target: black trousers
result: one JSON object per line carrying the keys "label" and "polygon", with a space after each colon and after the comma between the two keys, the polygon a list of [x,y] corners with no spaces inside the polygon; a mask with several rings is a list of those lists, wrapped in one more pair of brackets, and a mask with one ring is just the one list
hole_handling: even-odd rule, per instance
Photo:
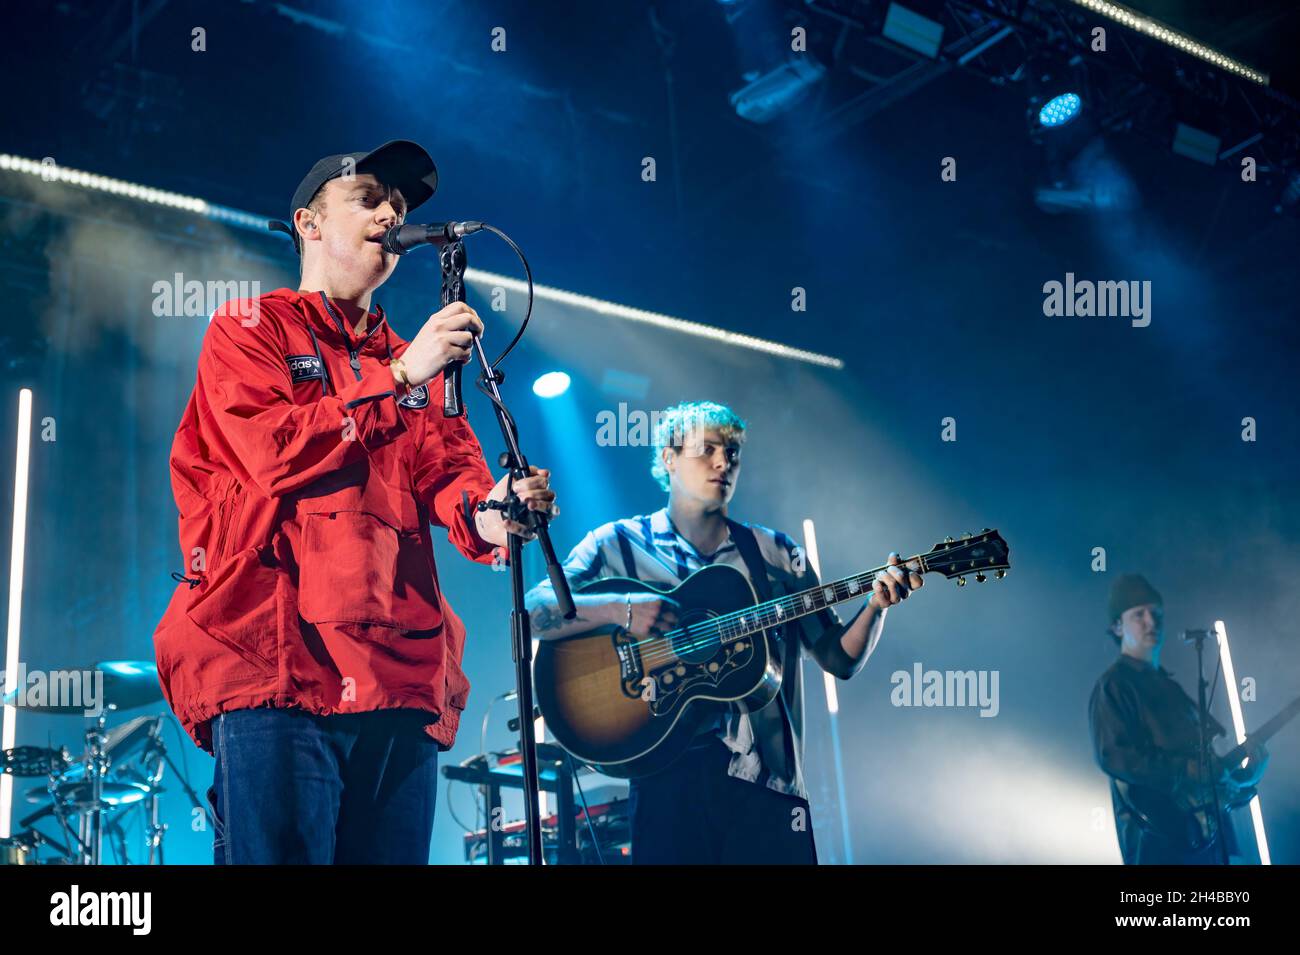
{"label": "black trousers", "polygon": [[[1193,850],[1165,839],[1156,833],[1144,830],[1137,821],[1127,818],[1117,822],[1117,832],[1124,864],[1129,865],[1223,865],[1219,839],[1222,835],[1205,848],[1198,850]],[[1232,851],[1231,841],[1228,850]]]}
{"label": "black trousers", "polygon": [[815,865],[817,860],[808,801],[726,775],[731,753],[718,739],[689,750],[664,772],[631,781],[629,798],[631,818],[632,858],[633,864],[792,864]]}

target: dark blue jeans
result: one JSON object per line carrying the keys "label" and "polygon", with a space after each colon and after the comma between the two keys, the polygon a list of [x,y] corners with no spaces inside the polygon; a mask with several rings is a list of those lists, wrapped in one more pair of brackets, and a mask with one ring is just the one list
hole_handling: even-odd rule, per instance
{"label": "dark blue jeans", "polygon": [[214,864],[428,864],[436,795],[437,743],[422,730],[430,714],[409,710],[318,716],[299,709],[254,708],[221,714],[211,722],[216,768],[208,798],[215,815]]}
{"label": "dark blue jeans", "polygon": [[750,865],[761,864],[816,865],[817,859],[808,801],[727,775],[731,754],[717,739],[689,749],[661,773],[631,780],[628,806],[631,818],[632,860],[634,864]]}

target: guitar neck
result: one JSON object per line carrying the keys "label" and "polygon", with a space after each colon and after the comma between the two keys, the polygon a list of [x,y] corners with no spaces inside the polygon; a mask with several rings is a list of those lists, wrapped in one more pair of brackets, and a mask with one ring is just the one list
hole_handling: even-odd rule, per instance
{"label": "guitar neck", "polygon": [[[875,577],[887,571],[885,566],[874,569],[756,605],[743,611],[717,621],[721,626],[723,638],[728,640],[780,626],[793,620],[819,612],[839,603],[870,595]],[[920,559],[910,557],[908,561]]]}
{"label": "guitar neck", "polygon": [[[870,595],[874,582],[892,566],[884,565],[873,569],[755,605],[691,627],[691,631],[701,631],[700,637],[716,637],[725,641],[760,632],[824,610],[836,604]],[[997,531],[986,528],[978,535],[965,535],[959,541],[950,537],[937,544],[929,553],[901,559],[900,567],[916,566],[912,573],[938,573],[957,580],[959,586],[966,584],[964,574],[974,573],[977,581],[984,581],[986,572],[994,572],[1000,579],[1009,567],[1009,549]]]}
{"label": "guitar neck", "polygon": [[1290,704],[1259,728],[1248,735],[1247,740],[1237,746],[1222,757],[1222,761],[1226,764],[1231,765],[1239,763],[1247,757],[1249,747],[1264,743],[1300,713],[1300,697],[1296,697]]}

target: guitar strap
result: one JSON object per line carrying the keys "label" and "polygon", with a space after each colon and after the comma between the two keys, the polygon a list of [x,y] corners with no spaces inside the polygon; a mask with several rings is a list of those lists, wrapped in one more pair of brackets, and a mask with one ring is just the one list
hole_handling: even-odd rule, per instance
{"label": "guitar strap", "polygon": [[[795,685],[793,672],[800,664],[798,636],[782,632],[780,645],[783,649],[781,665],[786,678],[773,705],[779,707],[782,721],[789,730],[780,732],[775,721],[767,720],[765,730],[760,722],[752,724],[758,745],[765,761],[774,761],[768,769],[779,768],[787,775],[797,771],[799,761],[794,749],[793,721],[790,715],[791,700],[788,694]],[[727,523],[733,539],[748,571],[751,582],[761,603],[772,599],[772,589],[755,535],[751,528],[729,519]]]}
{"label": "guitar strap", "polygon": [[748,571],[750,579],[761,603],[772,599],[772,593],[766,570],[766,565],[761,555],[755,535],[749,527],[728,518],[727,523],[734,541]]}

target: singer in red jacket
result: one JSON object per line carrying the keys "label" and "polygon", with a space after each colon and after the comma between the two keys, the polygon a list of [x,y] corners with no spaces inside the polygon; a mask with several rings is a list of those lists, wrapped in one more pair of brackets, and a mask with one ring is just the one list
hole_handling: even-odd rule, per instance
{"label": "singer in red jacket", "polygon": [[[292,200],[292,235],[303,261],[300,287],[228,303],[214,313],[201,346],[196,381],[172,448],[171,469],[186,571],[154,636],[159,675],[167,701],[197,744],[217,758],[210,801],[215,822],[214,855],[217,863],[427,863],[432,826],[438,750],[451,747],[470,686],[461,668],[465,629],[440,590],[429,525],[446,526],[451,543],[469,559],[491,565],[510,532],[532,536],[524,526],[474,508],[484,498],[505,499],[508,478],[494,483],[466,418],[444,418],[440,399],[443,369],[466,360],[483,323],[469,306],[457,302],[432,315],[409,344],[394,333],[370,295],[391,275],[398,257],[383,250],[378,238],[434,193],[437,170],[425,150],[399,140],[372,151],[324,157],[304,178]],[[513,486],[532,510],[556,514],[548,471],[536,469]]]}

